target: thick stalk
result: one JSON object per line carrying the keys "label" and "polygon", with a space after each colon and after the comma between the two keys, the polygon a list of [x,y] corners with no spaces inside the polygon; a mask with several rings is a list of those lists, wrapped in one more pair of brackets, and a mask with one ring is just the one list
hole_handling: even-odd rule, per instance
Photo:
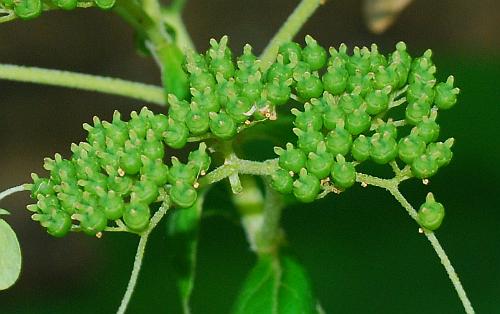
{"label": "thick stalk", "polygon": [[300,3],[274,36],[264,50],[261,56],[261,68],[264,72],[270,66],[275,59],[278,52],[279,46],[288,41],[291,41],[293,38],[301,28],[308,20],[320,5],[323,4],[325,0],[302,0]]}
{"label": "thick stalk", "polygon": [[0,64],[0,79],[33,83],[56,86],[85,90],[98,92],[122,96],[160,105],[165,105],[165,101],[162,88],[146,84],[128,81],[120,79],[65,71],[13,65],[9,64]]}
{"label": "thick stalk", "polygon": [[7,189],[1,192],[0,193],[0,201],[4,198],[9,196],[15,193],[23,191],[26,191],[25,185],[20,185],[10,188]]}

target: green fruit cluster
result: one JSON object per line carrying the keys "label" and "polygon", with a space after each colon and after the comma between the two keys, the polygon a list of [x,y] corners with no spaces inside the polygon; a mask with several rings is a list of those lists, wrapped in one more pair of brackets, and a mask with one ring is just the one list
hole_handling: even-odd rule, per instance
{"label": "green fruit cluster", "polygon": [[32,175],[31,196],[38,201],[27,208],[34,213],[33,219],[40,222],[51,235],[60,237],[66,235],[72,228],[81,230],[90,235],[95,235],[101,232],[112,222],[121,219],[129,230],[139,233],[147,228],[151,216],[150,205],[162,201],[169,197],[173,204],[179,207],[191,207],[197,199],[196,182],[199,176],[205,174],[211,163],[206,144],[202,142],[197,150],[190,152],[187,164],[181,163],[176,157],[172,158],[170,167],[164,163],[165,144],[172,146],[172,124],[172,119],[162,114],[154,114],[145,107],[138,113],[132,112],[128,122],[122,120],[119,112],[115,111],[112,122],[101,121],[95,116],[93,126],[84,123],[84,129],[88,132],[87,141],[71,145],[72,155],[70,159],[64,159],[57,153],[54,159],[45,158],[44,168],[50,172],[49,178],[42,178],[35,174]]}
{"label": "green fruit cluster", "polygon": [[[431,59],[432,52],[428,49],[421,57],[412,58],[406,50],[406,45],[400,41],[396,46],[396,50],[387,56],[379,53],[376,45],[361,48],[355,47],[352,54],[348,54],[346,46],[342,44],[338,49],[330,48],[329,54],[308,35],[304,49],[298,43],[287,43],[280,47],[277,60],[267,72],[268,80],[288,81],[299,101],[305,103],[303,107],[290,109],[295,118],[293,131],[297,137],[296,143],[288,143],[285,148],[276,148],[275,152],[279,157],[280,170],[272,176],[272,183],[275,189],[283,193],[292,193],[303,202],[312,202],[325,187],[343,190],[353,185],[356,179],[355,165],[369,160],[382,165],[398,160],[409,166],[413,176],[423,179],[433,176],[439,168],[448,164],[452,157],[453,139],[437,142],[441,130],[436,120],[438,110],[445,110],[454,106],[459,89],[453,86],[453,76],[449,77],[446,82],[436,83],[435,73],[436,69]],[[405,104],[404,117],[395,121],[391,109]],[[404,125],[412,126],[411,133],[404,135],[398,128]]]}
{"label": "green fruit cluster", "polygon": [[90,3],[101,9],[106,10],[111,9],[115,4],[116,0],[0,0],[0,7],[11,10],[14,12],[17,17],[27,20],[39,17],[43,10],[54,8],[57,8],[65,10],[74,10],[80,4],[87,8]]}

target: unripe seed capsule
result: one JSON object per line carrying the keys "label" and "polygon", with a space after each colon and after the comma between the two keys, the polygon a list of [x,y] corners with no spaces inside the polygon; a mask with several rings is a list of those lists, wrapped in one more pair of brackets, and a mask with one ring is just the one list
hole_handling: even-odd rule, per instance
{"label": "unripe seed capsule", "polygon": [[440,203],[435,201],[434,197],[433,197],[432,193],[428,193],[426,198],[426,202],[422,204],[418,212],[418,221],[420,225],[426,229],[433,231],[439,228],[443,220],[445,215],[445,211],[444,206]]}

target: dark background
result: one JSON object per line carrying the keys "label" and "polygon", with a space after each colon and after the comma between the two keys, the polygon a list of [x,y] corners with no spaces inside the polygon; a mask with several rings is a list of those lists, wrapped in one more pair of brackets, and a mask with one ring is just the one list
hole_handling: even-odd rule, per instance
{"label": "dark background", "polygon": [[[405,10],[394,26],[383,35],[372,35],[362,20],[361,1],[331,0],[306,25],[298,38],[310,33],[324,45],[368,45],[376,41],[384,52],[391,51],[395,41],[404,40],[414,55],[432,47],[440,80],[453,73],[462,92],[455,109],[441,114],[442,138],[456,137],[455,160],[435,177],[427,187],[413,180],[402,186],[403,191],[415,206],[422,202],[427,191],[431,189],[448,210],[445,222],[437,234],[458,272],[478,313],[500,313],[500,235],[499,190],[500,170],[498,166],[499,144],[500,90],[498,84],[500,73],[500,1],[445,1],[417,0]],[[291,246],[310,273],[317,294],[327,313],[463,313],[461,305],[444,271],[427,240],[417,232],[417,226],[389,194],[376,188],[357,187],[339,196],[331,196],[313,205],[289,207],[284,213],[284,223]],[[23,249],[24,265],[20,280],[13,288],[0,294],[0,313],[113,313],[118,306],[127,283],[137,241],[132,235],[106,234],[101,241],[75,233],[63,239],[54,239],[29,218],[29,214],[24,208],[30,201],[26,193],[14,195],[0,205],[14,214],[7,218],[17,231]],[[0,25],[0,62],[56,68],[119,77],[159,85],[159,73],[152,61],[134,53],[131,29],[115,15],[92,9],[71,12],[51,12],[34,21],[19,21]],[[95,115],[109,120],[114,109],[127,113],[145,104],[140,102],[117,97],[60,88],[0,81],[0,190],[29,181],[31,172],[43,173],[42,159],[57,152],[69,156],[69,143],[81,141],[85,136],[81,126]],[[198,272],[192,303],[194,313],[227,313],[243,279],[254,262],[254,257],[248,249],[241,228],[223,218],[207,218],[202,224]],[[261,50],[298,1],[212,1],[190,0],[186,8],[185,21],[198,48],[204,51],[210,38],[228,34],[233,48],[239,53],[244,43],[250,42],[257,51]],[[164,230],[161,224],[150,241],[140,279],[128,313],[180,313],[172,270],[167,262]],[[164,109],[153,107],[158,113]]]}

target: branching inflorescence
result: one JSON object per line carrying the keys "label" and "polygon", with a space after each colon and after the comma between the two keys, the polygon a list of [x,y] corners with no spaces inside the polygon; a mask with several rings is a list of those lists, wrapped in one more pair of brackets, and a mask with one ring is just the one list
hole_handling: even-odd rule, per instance
{"label": "branching inflorescence", "polygon": [[[114,8],[144,37],[147,48],[162,66],[169,113],[154,113],[146,107],[131,113],[128,122],[116,110],[110,123],[94,117],[93,123],[82,126],[88,133],[86,141],[71,145],[72,156],[67,159],[58,154],[45,160],[44,168],[50,172],[47,178],[32,174],[33,182],[24,186],[36,203],[26,206],[50,235],[61,237],[72,231],[82,231],[86,234],[99,237],[106,231],[133,232],[141,237],[132,276],[118,313],[124,312],[134,289],[148,236],[170,208],[193,210],[198,220],[204,195],[210,185],[228,178],[234,194],[243,193],[238,202],[246,198],[239,176],[244,174],[264,177],[267,204],[257,222],[244,223],[253,250],[259,255],[262,269],[279,267],[283,261],[297,266],[286,257],[277,257],[282,242],[278,233],[282,202],[278,193],[293,195],[297,201],[308,203],[333,193],[341,193],[357,183],[386,188],[420,225],[441,259],[468,313],[474,312],[449,260],[432,232],[439,227],[444,217],[444,208],[430,192],[417,213],[398,190],[399,183],[413,177],[425,182],[451,161],[453,138],[439,141],[438,113],[454,106],[459,92],[451,75],[445,82],[437,82],[430,49],[415,59],[408,52],[404,42],[397,43],[394,51],[387,55],[380,53],[376,45],[348,50],[347,45],[326,49],[310,36],[305,36],[305,46],[288,40],[302,23],[290,22],[292,30],[281,30],[260,59],[254,54],[250,45],[245,46],[241,55],[235,58],[225,35],[220,41],[212,39],[208,50],[202,55],[189,48],[178,61],[178,50],[153,13],[156,4],[144,1],[144,10],[133,1],[124,1],[115,7],[115,0],[97,0],[90,2],[67,0],[49,2],[38,0],[0,1],[0,22],[19,17],[25,19],[37,17],[42,11],[57,8],[68,10],[95,5],[104,9]],[[293,132],[297,139],[274,149],[277,158],[259,162],[241,159],[233,150],[233,141],[247,129],[261,123],[272,123],[284,116],[293,116]],[[119,80],[111,93],[128,96],[127,88],[143,89],[139,99],[152,99],[159,104],[163,103],[158,88]],[[396,176],[390,179],[378,178],[358,171],[368,161],[391,166]],[[3,78],[28,81],[29,69],[3,65],[0,69],[6,72]],[[320,3],[305,0],[292,16],[307,18]],[[94,83],[66,86],[106,91],[98,78],[78,76],[82,81],[95,79]],[[198,143],[183,163],[174,151],[190,148],[193,142]],[[242,314],[251,300],[245,297],[237,307]],[[192,280],[186,292],[180,292],[188,299],[192,288]],[[222,155],[222,163],[213,158],[216,153]],[[34,69],[42,78],[45,70]],[[185,312],[189,312],[188,301],[184,300]],[[172,7],[182,6],[182,1],[176,1]],[[303,312],[313,311],[309,308],[297,308]],[[39,79],[40,83],[57,84]],[[189,44],[188,38],[177,38]],[[16,75],[7,75],[10,68]],[[297,275],[305,276],[301,269]]]}

